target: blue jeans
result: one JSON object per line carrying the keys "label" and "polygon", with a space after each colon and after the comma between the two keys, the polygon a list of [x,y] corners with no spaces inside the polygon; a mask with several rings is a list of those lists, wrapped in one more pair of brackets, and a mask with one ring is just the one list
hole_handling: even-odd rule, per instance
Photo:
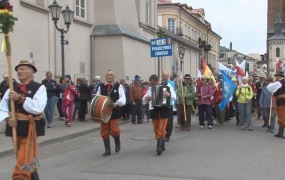
{"label": "blue jeans", "polygon": [[55,105],[57,98],[58,97],[54,96],[49,98],[48,97],[47,102],[44,112],[48,123],[51,124],[53,122],[54,110]]}
{"label": "blue jeans", "polygon": [[[264,114],[267,127],[269,126],[269,119],[270,111],[270,107],[268,108],[263,108],[263,112]],[[272,107],[271,120],[270,126],[269,128],[274,130],[275,124],[275,117],[276,115],[274,113],[274,107]]]}
{"label": "blue jeans", "polygon": [[205,124],[204,122],[205,118],[204,113],[206,113],[206,119],[208,122],[208,126],[211,126],[209,125],[213,126],[212,111],[211,105],[207,105],[203,104],[202,105],[198,105],[199,119],[199,124],[200,126],[204,126]]}

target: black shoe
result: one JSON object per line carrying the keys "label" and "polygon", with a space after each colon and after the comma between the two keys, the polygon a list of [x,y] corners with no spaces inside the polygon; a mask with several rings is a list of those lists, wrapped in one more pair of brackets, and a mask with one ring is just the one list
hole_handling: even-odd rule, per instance
{"label": "black shoe", "polygon": [[104,139],[103,142],[104,140],[105,151],[106,152],[102,155],[105,156],[111,155],[110,140],[109,139]]}
{"label": "black shoe", "polygon": [[132,122],[132,124],[136,124],[136,122]]}
{"label": "black shoe", "polygon": [[141,120],[139,123],[138,121],[138,124],[142,124]]}
{"label": "black shoe", "polygon": [[31,180],[40,180],[39,177],[38,173],[36,172],[38,171],[36,171],[32,173],[31,176]]}
{"label": "black shoe", "polygon": [[241,122],[237,122],[236,125],[238,126],[240,123]]}
{"label": "black shoe", "polygon": [[165,140],[165,142],[169,142],[170,140],[170,138],[166,137]]}
{"label": "black shoe", "polygon": [[116,144],[115,148],[115,152],[119,152],[121,148],[120,143],[120,136],[118,136],[114,138],[115,142],[115,146]]}
{"label": "black shoe", "polygon": [[81,119],[78,121],[82,122],[86,122],[88,120],[84,119]]}
{"label": "black shoe", "polygon": [[157,155],[161,155],[162,151],[163,152],[162,148],[163,140],[164,139],[160,138],[157,140],[157,152],[156,150],[157,154]]}
{"label": "black shoe", "polygon": [[279,133],[277,134],[275,134],[274,137],[278,137],[283,138],[283,135]]}
{"label": "black shoe", "polygon": [[162,146],[162,151],[165,151],[165,141],[163,141]]}
{"label": "black shoe", "polygon": [[264,128],[268,126],[265,124],[261,127]]}

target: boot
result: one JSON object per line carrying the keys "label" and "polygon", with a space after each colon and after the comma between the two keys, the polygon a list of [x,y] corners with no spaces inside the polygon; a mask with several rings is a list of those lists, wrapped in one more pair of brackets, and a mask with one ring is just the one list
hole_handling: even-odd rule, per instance
{"label": "boot", "polygon": [[114,138],[115,142],[115,146],[116,144],[115,148],[115,152],[119,152],[121,148],[120,143],[120,136],[118,136]]}
{"label": "boot", "polygon": [[277,134],[273,136],[283,138],[284,128],[284,127],[279,126],[279,130]]}
{"label": "boot", "polygon": [[40,180],[39,177],[38,173],[36,172],[38,171],[36,171],[32,173],[31,176],[31,180]]}
{"label": "boot", "polygon": [[163,140],[162,145],[162,151],[165,151],[165,140]]}
{"label": "boot", "polygon": [[162,153],[162,149],[163,139],[161,138],[160,137],[157,141],[157,152],[156,150],[158,156],[159,155]]}
{"label": "boot", "polygon": [[107,139],[102,140],[104,141],[105,151],[106,152],[102,155],[105,156],[111,155],[110,141],[109,138]]}

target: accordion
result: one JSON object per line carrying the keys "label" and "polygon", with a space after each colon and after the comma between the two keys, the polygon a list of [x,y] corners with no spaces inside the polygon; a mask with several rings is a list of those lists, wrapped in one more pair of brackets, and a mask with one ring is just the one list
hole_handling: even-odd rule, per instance
{"label": "accordion", "polygon": [[151,90],[152,90],[151,94],[152,100],[150,104],[150,110],[152,106],[153,107],[165,107],[169,108],[170,106],[170,97],[166,98],[163,95],[164,92],[169,92],[170,90],[170,88],[166,85],[156,85],[158,86],[153,86]]}

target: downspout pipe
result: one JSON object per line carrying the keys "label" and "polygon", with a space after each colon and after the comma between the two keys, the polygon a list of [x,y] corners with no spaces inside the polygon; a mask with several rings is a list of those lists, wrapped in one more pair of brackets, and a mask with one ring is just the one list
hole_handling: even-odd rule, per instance
{"label": "downspout pipe", "polygon": [[95,78],[94,70],[95,72],[95,36],[91,35],[90,36],[90,42],[91,44],[90,49],[91,47],[90,52],[90,66],[91,64],[90,73],[91,77],[90,81],[93,80],[94,76]]}

